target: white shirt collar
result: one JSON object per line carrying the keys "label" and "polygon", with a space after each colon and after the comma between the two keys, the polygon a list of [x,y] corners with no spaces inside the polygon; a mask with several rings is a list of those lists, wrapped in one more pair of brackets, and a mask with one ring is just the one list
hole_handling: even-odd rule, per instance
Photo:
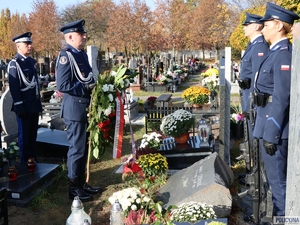
{"label": "white shirt collar", "polygon": [[272,44],[271,46],[270,44],[270,49],[271,49],[278,43],[283,40],[288,39],[285,37],[281,39],[280,39]]}
{"label": "white shirt collar", "polygon": [[252,44],[254,40],[259,37],[263,35],[261,34],[259,34],[255,36],[253,38],[252,37],[250,41]]}

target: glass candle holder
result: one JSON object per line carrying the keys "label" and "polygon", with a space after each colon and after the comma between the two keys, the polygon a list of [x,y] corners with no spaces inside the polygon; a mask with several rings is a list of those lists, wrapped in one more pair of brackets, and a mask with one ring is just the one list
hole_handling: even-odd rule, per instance
{"label": "glass candle holder", "polygon": [[17,179],[18,173],[18,172],[15,166],[10,166],[8,169],[8,176],[10,181],[13,181]]}
{"label": "glass candle holder", "polygon": [[34,158],[28,158],[27,164],[27,168],[29,172],[31,172],[35,171],[36,166],[36,162],[35,162]]}

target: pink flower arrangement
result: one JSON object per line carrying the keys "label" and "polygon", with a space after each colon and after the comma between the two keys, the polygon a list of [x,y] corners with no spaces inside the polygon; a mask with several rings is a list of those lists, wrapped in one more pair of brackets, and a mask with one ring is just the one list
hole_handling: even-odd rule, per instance
{"label": "pink flower arrangement", "polygon": [[240,113],[233,113],[232,115],[231,113],[231,117],[230,120],[235,123],[240,123],[244,121],[244,114]]}

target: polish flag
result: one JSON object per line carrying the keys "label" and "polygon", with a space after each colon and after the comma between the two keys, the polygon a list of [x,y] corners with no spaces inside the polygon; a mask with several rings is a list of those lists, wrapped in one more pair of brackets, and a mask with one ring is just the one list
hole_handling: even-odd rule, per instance
{"label": "polish flag", "polygon": [[265,55],[263,54],[265,53],[258,53],[258,57],[259,55],[260,57]]}
{"label": "polish flag", "polygon": [[290,70],[290,66],[288,65],[281,65],[281,70],[288,70],[286,71]]}

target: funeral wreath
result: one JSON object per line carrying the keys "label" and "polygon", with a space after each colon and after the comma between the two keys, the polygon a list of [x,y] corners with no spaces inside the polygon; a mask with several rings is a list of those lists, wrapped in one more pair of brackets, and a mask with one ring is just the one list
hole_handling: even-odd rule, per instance
{"label": "funeral wreath", "polygon": [[115,67],[110,71],[106,71],[102,76],[101,73],[98,77],[95,88],[93,89],[91,103],[88,115],[89,115],[89,125],[87,129],[90,133],[89,140],[91,143],[91,149],[93,157],[97,159],[100,155],[104,153],[105,149],[112,145],[114,137],[114,132],[116,121],[116,110],[117,104],[121,104],[125,91],[130,85],[137,73],[131,73],[124,64],[119,67]]}

